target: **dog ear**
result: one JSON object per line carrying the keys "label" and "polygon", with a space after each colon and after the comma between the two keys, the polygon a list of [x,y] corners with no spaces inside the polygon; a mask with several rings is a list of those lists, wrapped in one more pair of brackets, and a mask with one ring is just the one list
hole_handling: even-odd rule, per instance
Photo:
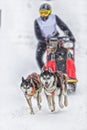
{"label": "dog ear", "polygon": [[52,70],[49,66],[48,71],[51,72],[52,72]]}
{"label": "dog ear", "polygon": [[42,66],[41,73],[43,73],[45,69],[44,66],[43,68]]}
{"label": "dog ear", "polygon": [[22,82],[24,82],[24,77],[22,77]]}
{"label": "dog ear", "polygon": [[33,81],[34,80],[30,79],[30,82],[33,83]]}

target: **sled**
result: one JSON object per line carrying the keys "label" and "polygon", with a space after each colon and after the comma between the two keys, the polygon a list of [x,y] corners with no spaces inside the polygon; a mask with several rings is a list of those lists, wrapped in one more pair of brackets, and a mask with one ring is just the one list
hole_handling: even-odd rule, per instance
{"label": "sled", "polygon": [[75,49],[74,43],[71,42],[68,37],[61,37],[57,38],[51,38],[47,44],[47,61],[45,65],[46,70],[47,68],[51,68],[51,70],[55,73],[57,71],[62,71],[62,72],[67,74],[68,78],[67,83],[68,89],[70,92],[74,91],[75,93],[76,89],[76,85],[78,81],[76,77],[76,73],[75,60],[75,52],[74,47]]}

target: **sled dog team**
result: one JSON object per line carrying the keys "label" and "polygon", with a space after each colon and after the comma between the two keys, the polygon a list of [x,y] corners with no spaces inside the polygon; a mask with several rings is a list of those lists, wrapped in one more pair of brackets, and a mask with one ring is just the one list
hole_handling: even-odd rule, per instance
{"label": "sled dog team", "polygon": [[60,108],[66,107],[68,106],[68,102],[67,85],[67,75],[61,72],[57,72],[53,73],[49,67],[47,70],[43,68],[40,75],[36,73],[33,73],[29,75],[25,80],[23,76],[22,79],[22,81],[20,87],[22,90],[26,99],[30,109],[30,113],[33,114],[34,114],[34,111],[32,103],[32,98],[35,97],[37,101],[37,105],[40,111],[41,107],[41,100],[42,102],[41,95],[42,89],[44,89],[44,93],[46,97],[50,111],[52,112],[55,111],[55,96],[59,97],[58,98],[58,103]]}

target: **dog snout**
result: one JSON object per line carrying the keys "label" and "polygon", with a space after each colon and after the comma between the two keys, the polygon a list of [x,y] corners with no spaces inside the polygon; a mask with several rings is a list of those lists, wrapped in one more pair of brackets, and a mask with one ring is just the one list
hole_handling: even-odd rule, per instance
{"label": "dog snout", "polygon": [[48,87],[48,82],[45,82],[45,86]]}
{"label": "dog snout", "polygon": [[25,95],[27,95],[27,91],[25,91]]}
{"label": "dog snout", "polygon": [[49,82],[45,82],[46,86],[48,83]]}

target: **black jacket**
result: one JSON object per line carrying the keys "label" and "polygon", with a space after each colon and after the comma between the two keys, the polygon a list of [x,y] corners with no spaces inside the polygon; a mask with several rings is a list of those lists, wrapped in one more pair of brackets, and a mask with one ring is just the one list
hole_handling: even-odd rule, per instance
{"label": "black jacket", "polygon": [[[64,22],[56,15],[55,14],[56,18],[56,22],[58,26],[65,34],[69,36],[71,41],[75,42],[75,39],[72,33]],[[40,42],[44,42],[45,39],[42,35],[42,33],[38,24],[37,20],[35,20],[34,23],[34,28],[36,37]],[[59,35],[59,32],[58,33]]]}

